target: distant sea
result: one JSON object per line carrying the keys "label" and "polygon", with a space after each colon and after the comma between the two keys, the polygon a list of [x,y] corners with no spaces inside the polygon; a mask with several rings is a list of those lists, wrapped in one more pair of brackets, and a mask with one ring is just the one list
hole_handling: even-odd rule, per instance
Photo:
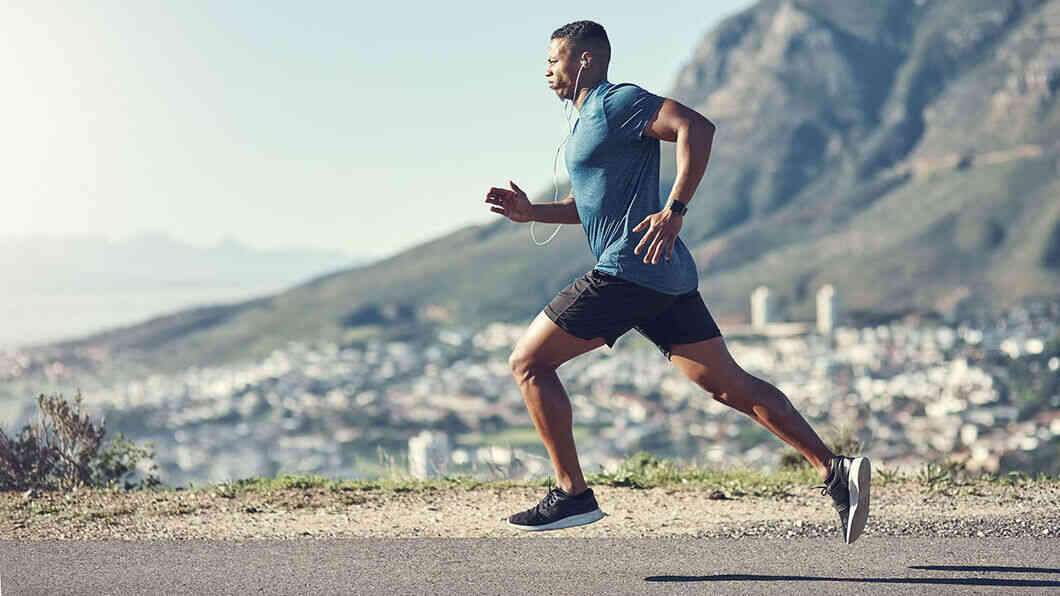
{"label": "distant sea", "polygon": [[283,291],[322,274],[348,268],[370,260],[339,251],[307,248],[254,249],[230,235],[213,246],[194,246],[162,232],[146,232],[116,241],[99,235],[0,237],[0,348],[28,346],[78,338],[101,331],[140,323],[154,317],[194,307],[238,302]]}
{"label": "distant sea", "polygon": [[187,283],[155,286],[148,288],[82,291],[66,294],[59,292],[23,291],[13,288],[0,294],[0,348],[4,349],[76,338],[107,329],[139,323],[154,317],[197,306],[236,302],[278,292],[289,287],[291,283],[210,285]]}

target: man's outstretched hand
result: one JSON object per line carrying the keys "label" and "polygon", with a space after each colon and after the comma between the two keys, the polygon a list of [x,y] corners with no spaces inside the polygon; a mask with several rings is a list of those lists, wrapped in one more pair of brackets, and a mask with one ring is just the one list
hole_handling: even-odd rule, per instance
{"label": "man's outstretched hand", "polygon": [[682,224],[683,217],[669,210],[664,210],[657,213],[650,215],[640,222],[632,231],[637,232],[647,228],[646,232],[634,250],[634,254],[639,254],[647,246],[643,259],[645,263],[655,264],[659,263],[659,258],[665,254],[665,260],[669,260]]}
{"label": "man's outstretched hand", "polygon": [[493,187],[487,192],[485,202],[492,204],[491,211],[501,214],[513,221],[521,223],[531,221],[531,204],[525,192],[510,180],[511,190]]}

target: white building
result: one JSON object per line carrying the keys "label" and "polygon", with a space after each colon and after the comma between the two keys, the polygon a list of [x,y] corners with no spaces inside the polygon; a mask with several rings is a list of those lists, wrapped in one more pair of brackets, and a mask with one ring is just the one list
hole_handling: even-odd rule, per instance
{"label": "white building", "polygon": [[447,434],[443,432],[430,431],[426,430],[409,439],[408,446],[410,472],[413,477],[424,479],[443,476],[446,472],[450,454],[450,446]]}
{"label": "white building", "polygon": [[751,326],[759,329],[764,328],[772,322],[773,312],[772,296],[770,290],[764,286],[758,286],[752,293],[750,298],[751,304]]}
{"label": "white building", "polygon": [[826,284],[818,290],[816,297],[816,319],[818,332],[825,335],[830,334],[839,321],[839,309],[837,292],[832,284]]}

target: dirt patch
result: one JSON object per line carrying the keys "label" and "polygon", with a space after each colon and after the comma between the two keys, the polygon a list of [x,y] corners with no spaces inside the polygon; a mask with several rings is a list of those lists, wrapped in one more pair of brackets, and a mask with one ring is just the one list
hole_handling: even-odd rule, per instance
{"label": "dirt patch", "polygon": [[[523,532],[506,526],[505,517],[536,504],[546,493],[545,487],[481,488],[438,488],[404,492],[376,490],[280,489],[260,492],[188,491],[144,491],[118,492],[83,490],[70,493],[0,493],[0,539],[228,539],[321,537],[487,537],[542,536],[623,537],[654,536],[758,536],[781,537],[839,535],[838,519],[828,499],[812,488],[795,488],[789,496],[727,498],[719,492],[702,489],[641,489],[601,486],[592,488],[606,517],[595,524],[558,532]],[[1054,539],[1060,536],[1060,485],[1026,487],[987,485],[955,494],[927,494],[922,487],[910,484],[875,486],[866,534],[921,536],[1018,536]]]}

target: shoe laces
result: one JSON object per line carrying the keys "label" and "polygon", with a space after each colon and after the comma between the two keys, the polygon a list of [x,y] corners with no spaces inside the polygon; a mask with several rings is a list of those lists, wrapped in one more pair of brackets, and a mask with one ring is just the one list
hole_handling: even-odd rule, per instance
{"label": "shoe laces", "polygon": [[559,486],[553,487],[550,476],[548,479],[548,485],[549,489],[547,494],[537,506],[539,510],[550,507],[560,499]]}
{"label": "shoe laces", "polygon": [[837,456],[832,463],[833,467],[832,472],[832,479],[830,483],[815,486],[812,488],[821,488],[821,495],[832,495],[834,490],[841,484],[840,480],[839,459]]}

